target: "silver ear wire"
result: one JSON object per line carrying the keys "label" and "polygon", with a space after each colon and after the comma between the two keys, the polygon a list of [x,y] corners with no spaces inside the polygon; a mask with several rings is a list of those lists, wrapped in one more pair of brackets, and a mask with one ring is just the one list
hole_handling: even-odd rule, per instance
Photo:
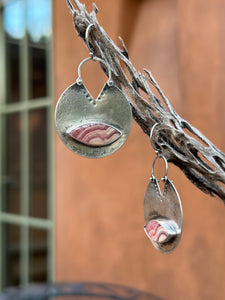
{"label": "silver ear wire", "polygon": [[104,65],[106,68],[108,72],[108,78],[109,76],[108,82],[107,82],[110,87],[113,83],[112,78],[112,73],[109,65],[102,59],[98,57],[94,56],[92,49],[90,48],[89,37],[91,28],[95,26],[93,23],[90,23],[87,27],[85,34],[85,40],[88,47],[90,51],[90,57],[85,59],[79,64],[78,69],[78,77],[77,81],[76,81],[78,85],[81,85],[82,83],[81,72],[81,68],[84,63],[90,60],[97,61]]}
{"label": "silver ear wire", "polygon": [[159,123],[155,123],[152,127],[151,129],[150,136],[150,141],[153,148],[156,152],[156,153],[161,152],[161,150],[158,146],[158,149],[154,143],[153,144],[152,138],[153,140],[153,135],[154,129],[155,129],[158,124],[159,126]]}
{"label": "silver ear wire", "polygon": [[167,177],[168,167],[167,159],[161,154],[161,150],[158,146],[158,149],[155,144],[154,145],[152,139],[154,130],[159,123],[155,123],[152,127],[151,129],[150,136],[150,141],[152,146],[156,153],[156,156],[153,161],[152,166],[152,173],[151,178],[155,178],[154,173],[154,168],[156,160],[159,158],[163,159],[165,164],[165,173],[163,178],[161,179],[164,181],[166,181]]}
{"label": "silver ear wire", "polygon": [[90,55],[93,55],[93,51],[90,46],[89,40],[90,30],[93,26],[94,27],[96,26],[92,23],[90,23],[87,27],[85,34],[85,39],[87,46],[91,53]]}

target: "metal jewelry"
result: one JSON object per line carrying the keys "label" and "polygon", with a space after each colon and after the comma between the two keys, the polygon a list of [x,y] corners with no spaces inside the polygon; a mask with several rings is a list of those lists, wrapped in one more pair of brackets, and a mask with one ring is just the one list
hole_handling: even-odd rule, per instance
{"label": "metal jewelry", "polygon": [[[144,230],[146,234],[152,243],[155,248],[159,251],[163,253],[169,253],[173,251],[178,245],[181,237],[183,224],[183,216],[182,207],[179,195],[174,185],[171,180],[169,180],[167,176],[168,164],[166,158],[156,150],[156,156],[153,161],[151,174],[150,181],[146,190],[144,200],[144,217],[145,223]],[[165,172],[164,176],[162,180],[164,184],[164,188],[163,193],[160,189],[159,185],[159,181],[154,175],[154,169],[155,163],[157,159],[163,159],[165,166]],[[152,137],[152,133],[154,129],[157,124],[155,124],[152,129],[151,133],[150,138]]]}
{"label": "metal jewelry", "polygon": [[[78,67],[78,78],[75,83],[70,86],[63,92],[58,101],[55,112],[55,123],[58,134],[64,144],[72,151],[82,156],[92,158],[98,158],[107,156],[113,153],[123,145],[128,137],[132,123],[132,114],[130,105],[123,91],[116,87],[113,82],[110,68],[105,61],[95,56],[91,53],[90,57],[83,60]],[[81,76],[81,68],[83,64],[90,60],[97,61],[103,64],[108,71],[108,80],[101,91],[99,95],[96,99],[93,98],[83,83]],[[88,46],[88,33],[93,24],[89,24],[86,33],[86,39]]]}

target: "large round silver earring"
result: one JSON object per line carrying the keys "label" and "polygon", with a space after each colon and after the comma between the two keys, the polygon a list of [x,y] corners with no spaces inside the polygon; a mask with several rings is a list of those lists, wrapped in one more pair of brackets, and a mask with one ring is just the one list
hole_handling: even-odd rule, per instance
{"label": "large round silver earring", "polygon": [[[132,113],[130,105],[125,93],[114,85],[110,68],[105,61],[95,56],[91,53],[90,57],[83,60],[78,67],[78,78],[75,83],[70,86],[63,92],[58,101],[55,112],[55,122],[57,131],[60,138],[67,147],[74,152],[82,156],[92,158],[100,158],[112,154],[124,144],[130,132],[132,123]],[[90,60],[97,61],[104,65],[108,71],[109,78],[97,98],[93,98],[83,83],[81,76],[81,68],[83,64]],[[93,24],[89,24],[86,33],[86,39],[88,39],[88,33]]]}

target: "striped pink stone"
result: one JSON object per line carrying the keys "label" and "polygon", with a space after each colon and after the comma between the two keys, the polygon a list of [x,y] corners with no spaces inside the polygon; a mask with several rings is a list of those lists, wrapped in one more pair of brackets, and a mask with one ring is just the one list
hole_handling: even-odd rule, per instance
{"label": "striped pink stone", "polygon": [[71,131],[67,133],[74,139],[79,142],[89,146],[105,146],[110,144],[114,142],[118,139],[119,139],[121,135],[120,131],[109,125],[101,123],[88,123],[71,130]]}
{"label": "striped pink stone", "polygon": [[148,237],[154,242],[160,243],[164,243],[168,241],[172,237],[165,228],[165,227],[162,226],[162,222],[155,220],[150,220],[144,228],[145,231]]}

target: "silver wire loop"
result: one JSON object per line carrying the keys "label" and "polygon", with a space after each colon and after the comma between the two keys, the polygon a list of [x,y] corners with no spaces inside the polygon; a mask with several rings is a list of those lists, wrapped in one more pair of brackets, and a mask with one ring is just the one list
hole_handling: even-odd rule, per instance
{"label": "silver wire loop", "polygon": [[164,181],[166,181],[167,177],[168,168],[168,164],[166,159],[163,155],[159,154],[154,158],[152,165],[152,169],[151,178],[153,179],[157,178],[154,176],[154,169],[155,163],[158,158],[162,158],[164,160],[165,166],[165,170],[164,177],[161,179]]}
{"label": "silver wire loop", "polygon": [[91,60],[100,62],[105,65],[105,68],[106,66],[108,72],[108,76],[109,78],[107,82],[109,86],[112,85],[112,75],[111,71],[109,67],[105,61],[97,57],[93,56],[92,58],[92,56],[87,58],[82,61],[81,62],[78,67],[78,77],[77,81],[76,81],[78,85],[81,85],[83,82],[81,75],[81,68],[85,62],[86,62]]}
{"label": "silver wire loop", "polygon": [[81,62],[78,67],[78,77],[77,81],[76,81],[78,85],[81,85],[83,82],[81,75],[81,68],[85,62],[86,62],[90,60],[97,61],[103,64],[106,68],[108,72],[108,75],[109,79],[108,79],[107,83],[110,87],[113,83],[112,78],[112,74],[110,68],[106,62],[102,59],[95,56],[91,48],[90,47],[89,40],[89,36],[91,28],[95,26],[93,23],[90,23],[87,27],[85,34],[85,37],[86,43],[90,51],[90,57],[87,58],[82,61]]}
{"label": "silver wire loop", "polygon": [[152,127],[151,129],[150,136],[150,141],[153,148],[156,152],[161,152],[161,151],[160,147],[157,148],[155,144],[154,145],[152,139],[154,130],[157,125],[159,125],[159,123],[155,123]]}
{"label": "silver wire loop", "polygon": [[93,51],[90,47],[89,40],[89,35],[91,27],[94,27],[94,24],[92,23],[90,23],[87,27],[85,34],[85,39],[87,46],[91,53],[93,53]]}

